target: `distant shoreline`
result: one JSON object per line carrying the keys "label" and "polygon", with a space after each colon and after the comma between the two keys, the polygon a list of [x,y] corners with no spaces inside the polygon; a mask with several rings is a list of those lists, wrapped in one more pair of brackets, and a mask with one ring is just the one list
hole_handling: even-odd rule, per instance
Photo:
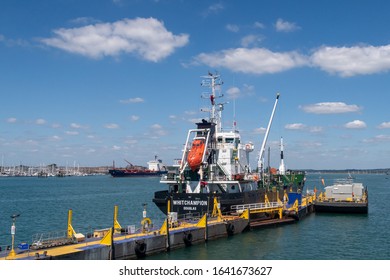
{"label": "distant shoreline", "polygon": [[332,174],[349,174],[347,173],[354,174],[390,174],[390,168],[385,168],[381,169],[347,169],[337,170],[327,169],[321,170],[307,169],[303,169],[303,171],[304,171],[311,174],[319,174],[323,173]]}
{"label": "distant shoreline", "polygon": [[[114,168],[111,166],[100,166],[96,167],[90,166],[83,166],[71,167],[59,166],[55,164],[44,166],[28,166],[24,165],[10,166],[0,166],[0,176],[9,175],[30,175],[30,176],[34,173],[50,174],[59,175],[93,175],[105,175],[109,174],[108,170]],[[385,174],[390,175],[390,168],[377,168],[373,169],[292,169],[292,171],[304,171],[309,174]]]}

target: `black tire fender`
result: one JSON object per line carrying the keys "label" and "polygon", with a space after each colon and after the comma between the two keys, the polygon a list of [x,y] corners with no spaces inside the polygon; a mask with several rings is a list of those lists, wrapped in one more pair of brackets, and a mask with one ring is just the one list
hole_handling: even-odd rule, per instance
{"label": "black tire fender", "polygon": [[184,232],[183,239],[184,242],[186,246],[188,246],[192,245],[193,237],[192,233],[190,232]]}
{"label": "black tire fender", "polygon": [[229,222],[226,226],[227,234],[229,235],[233,235],[235,230],[235,228],[234,224],[230,223]]}
{"label": "black tire fender", "polygon": [[138,258],[142,258],[146,256],[147,244],[143,241],[136,241],[135,249],[135,253]]}

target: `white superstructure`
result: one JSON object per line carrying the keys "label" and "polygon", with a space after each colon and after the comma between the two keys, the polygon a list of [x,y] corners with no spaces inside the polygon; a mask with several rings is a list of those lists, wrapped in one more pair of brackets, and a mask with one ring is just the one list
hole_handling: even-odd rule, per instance
{"label": "white superstructure", "polygon": [[162,160],[157,158],[157,156],[155,156],[155,159],[148,162],[147,163],[148,165],[148,169],[152,171],[166,171],[167,168],[166,167],[162,162]]}
{"label": "white superstructure", "polygon": [[[161,178],[161,182],[169,184],[171,191],[177,192],[194,193],[208,193],[212,192],[229,193],[248,191],[257,189],[257,182],[260,174],[252,172],[249,159],[250,153],[254,151],[254,144],[250,142],[243,143],[239,132],[234,124],[232,129],[226,129],[222,127],[222,113],[225,103],[216,101],[223,96],[219,91],[222,84],[219,75],[210,74],[207,76],[203,76],[202,86],[208,88],[209,92],[203,94],[203,98],[209,98],[211,105],[209,120],[203,120],[197,124],[197,128],[189,130],[183,152],[180,164],[175,173],[169,173]],[[276,100],[272,115],[274,114],[276,105]]]}

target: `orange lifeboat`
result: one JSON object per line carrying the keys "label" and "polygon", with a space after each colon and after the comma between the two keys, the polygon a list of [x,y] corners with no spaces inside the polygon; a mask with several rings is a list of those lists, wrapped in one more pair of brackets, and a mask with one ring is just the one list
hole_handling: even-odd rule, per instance
{"label": "orange lifeboat", "polygon": [[203,139],[195,139],[192,144],[192,147],[188,154],[187,159],[188,164],[192,171],[193,171],[197,170],[200,166],[201,165],[204,152],[205,148],[205,140]]}
{"label": "orange lifeboat", "polygon": [[277,174],[277,169],[275,168],[270,168],[270,173],[274,175]]}

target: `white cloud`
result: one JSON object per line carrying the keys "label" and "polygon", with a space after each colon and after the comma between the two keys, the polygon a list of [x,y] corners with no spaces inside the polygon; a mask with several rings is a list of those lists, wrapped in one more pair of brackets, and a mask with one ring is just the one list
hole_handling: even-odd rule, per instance
{"label": "white cloud", "polygon": [[25,142],[25,144],[30,145],[38,145],[39,143],[35,140],[31,139],[27,139]]}
{"label": "white cloud", "polygon": [[237,99],[240,95],[241,92],[239,88],[237,87],[233,87],[229,88],[226,92],[229,100],[230,99]]}
{"label": "white cloud", "polygon": [[366,123],[364,121],[358,120],[354,120],[354,121],[346,123],[344,126],[345,128],[352,129],[362,129],[367,127]]}
{"label": "white cloud", "polygon": [[55,135],[49,138],[51,139],[48,140],[53,141],[59,141],[63,139],[60,137],[61,136]]}
{"label": "white cloud", "polygon": [[191,111],[185,111],[184,114],[192,116],[197,114],[199,112]]}
{"label": "white cloud", "polygon": [[262,41],[263,37],[258,35],[255,35],[251,34],[246,36],[241,39],[241,45],[246,48],[250,46],[255,46]]}
{"label": "white cloud", "polygon": [[306,149],[313,148],[315,149],[323,146],[324,145],[320,142],[312,141],[303,141],[300,145]]}
{"label": "white cloud", "polygon": [[72,128],[78,129],[84,127],[82,125],[75,123],[71,123],[70,126]]}
{"label": "white cloud", "polygon": [[162,126],[158,124],[155,124],[151,126],[152,131],[151,135],[163,136],[167,135],[167,133],[163,128]]}
{"label": "white cloud", "polygon": [[307,58],[296,52],[285,52],[283,53],[273,52],[267,49],[261,48],[238,48],[236,49],[229,49],[211,53],[202,53],[195,57],[194,62],[196,64],[204,64],[214,68],[224,67],[234,72],[250,73],[255,74],[267,74],[281,72],[294,68],[303,66],[308,64]]}
{"label": "white cloud", "polygon": [[256,21],[253,26],[255,27],[253,28],[264,29],[265,27],[265,25],[263,23],[259,22]]}
{"label": "white cloud", "polygon": [[248,95],[252,95],[254,93],[255,89],[256,88],[252,85],[244,84],[243,87],[243,92],[244,92]]}
{"label": "white cloud", "polygon": [[92,154],[98,151],[95,150],[97,149],[91,148],[87,149],[85,152],[88,154]]}
{"label": "white cloud", "polygon": [[100,22],[100,21],[95,19],[91,17],[77,17],[79,18],[71,19],[70,22],[71,24],[80,25],[94,24]]}
{"label": "white cloud", "polygon": [[333,74],[337,74],[343,77],[349,77],[359,75],[364,75],[388,71],[390,68],[390,45],[383,46],[364,46],[342,47],[332,47],[324,46],[315,51],[312,55],[311,58],[313,65],[318,67],[325,71]]}
{"label": "white cloud", "polygon": [[266,130],[266,128],[261,127],[259,128],[255,128],[253,131],[254,134],[265,134]]}
{"label": "white cloud", "polygon": [[268,98],[261,96],[257,98],[259,102],[264,103],[266,103],[268,100]]}
{"label": "white cloud", "polygon": [[187,121],[193,124],[198,123],[202,121],[202,118],[190,118],[192,119],[187,119]]}
{"label": "white cloud", "polygon": [[124,143],[129,145],[133,145],[138,143],[138,140],[134,139],[129,139],[124,142]]}
{"label": "white cloud", "polygon": [[4,43],[7,47],[12,47],[16,46],[21,47],[26,47],[30,45],[31,44],[27,41],[22,39],[10,39],[5,37],[4,35],[0,34],[0,43]]}
{"label": "white cloud", "polygon": [[108,129],[118,129],[119,127],[119,125],[114,123],[109,123],[111,124],[105,124],[104,127]]}
{"label": "white cloud", "polygon": [[122,0],[112,0],[113,3],[118,5],[122,4]]}
{"label": "white cloud", "polygon": [[141,118],[139,116],[133,115],[130,117],[131,121],[137,121]]}
{"label": "white cloud", "polygon": [[48,122],[44,119],[40,118],[41,119],[37,119],[35,122],[35,124],[39,125],[43,125],[47,123]]}
{"label": "white cloud", "polygon": [[284,127],[285,129],[295,131],[303,131],[308,132],[314,134],[319,134],[323,132],[324,131],[323,127],[319,126],[308,126],[302,123],[292,123],[290,124],[286,124]]}
{"label": "white cloud", "polygon": [[322,133],[323,131],[323,127],[317,126],[312,126],[314,127],[310,127],[309,130],[311,133]]}
{"label": "white cloud", "polygon": [[390,135],[377,135],[377,136],[367,139],[363,140],[363,142],[368,143],[375,143],[386,142],[390,142]]}
{"label": "white cloud", "polygon": [[235,86],[231,87],[226,90],[226,94],[228,99],[236,99],[242,97],[248,96],[252,96],[254,94],[255,88],[253,85],[243,84],[241,88]]}
{"label": "white cloud", "polygon": [[300,29],[300,27],[294,23],[286,21],[280,18],[276,21],[275,27],[278,32],[290,32],[295,31],[299,29]]}
{"label": "white cloud", "polygon": [[52,38],[47,38],[41,39],[41,42],[49,46],[58,48],[68,52],[78,54],[92,58],[97,59],[107,56],[117,56],[123,53],[130,53],[139,55],[143,59],[148,61],[157,62],[172,54],[176,48],[185,46],[189,41],[189,35],[185,34],[175,35],[166,29],[163,22],[153,18],[137,18],[135,19],[125,19],[111,23],[101,23],[93,24],[77,28],[61,28],[53,31],[54,35]]}
{"label": "white cloud", "polygon": [[390,69],[390,45],[378,46],[329,47],[325,46],[321,47],[306,55],[296,51],[284,52],[274,52],[268,49],[255,47],[256,44],[262,40],[262,37],[257,35],[249,35],[242,38],[241,44],[244,48],[227,49],[210,53],[201,53],[193,58],[192,63],[182,65],[186,67],[192,64],[196,65],[203,64],[213,68],[219,68],[224,67],[234,72],[239,72],[255,74],[272,74],[304,66],[313,67],[317,67],[326,72],[338,75],[342,77],[349,77],[359,75],[366,75],[389,71]]}
{"label": "white cloud", "polygon": [[11,117],[6,120],[8,124],[9,123],[16,123],[17,121],[17,119],[13,117]]}
{"label": "white cloud", "polygon": [[285,125],[285,129],[292,130],[304,130],[306,127],[307,126],[301,123],[294,123],[292,124],[287,124]]}
{"label": "white cloud", "polygon": [[221,3],[215,3],[217,4],[213,4],[206,9],[203,13],[203,16],[207,17],[208,16],[212,14],[217,14],[225,8],[223,4]]}
{"label": "white cloud", "polygon": [[226,27],[227,30],[232,32],[236,32],[235,33],[239,31],[239,27],[237,25],[231,24],[227,24]]}
{"label": "white cloud", "polygon": [[153,129],[162,129],[162,126],[158,124],[155,124],[150,127]]}
{"label": "white cloud", "polygon": [[65,134],[70,135],[77,135],[80,133],[77,131],[66,131]]}
{"label": "white cloud", "polygon": [[343,102],[323,102],[319,103],[300,106],[301,109],[307,113],[320,114],[335,114],[346,113],[357,112],[361,110],[360,106],[354,105],[349,105]]}
{"label": "white cloud", "polygon": [[130,98],[126,100],[120,100],[120,103],[126,104],[133,103],[143,103],[144,101],[144,99],[139,97],[135,97],[137,98]]}
{"label": "white cloud", "polygon": [[390,128],[390,122],[382,122],[378,127],[378,128],[383,129],[385,129]]}

